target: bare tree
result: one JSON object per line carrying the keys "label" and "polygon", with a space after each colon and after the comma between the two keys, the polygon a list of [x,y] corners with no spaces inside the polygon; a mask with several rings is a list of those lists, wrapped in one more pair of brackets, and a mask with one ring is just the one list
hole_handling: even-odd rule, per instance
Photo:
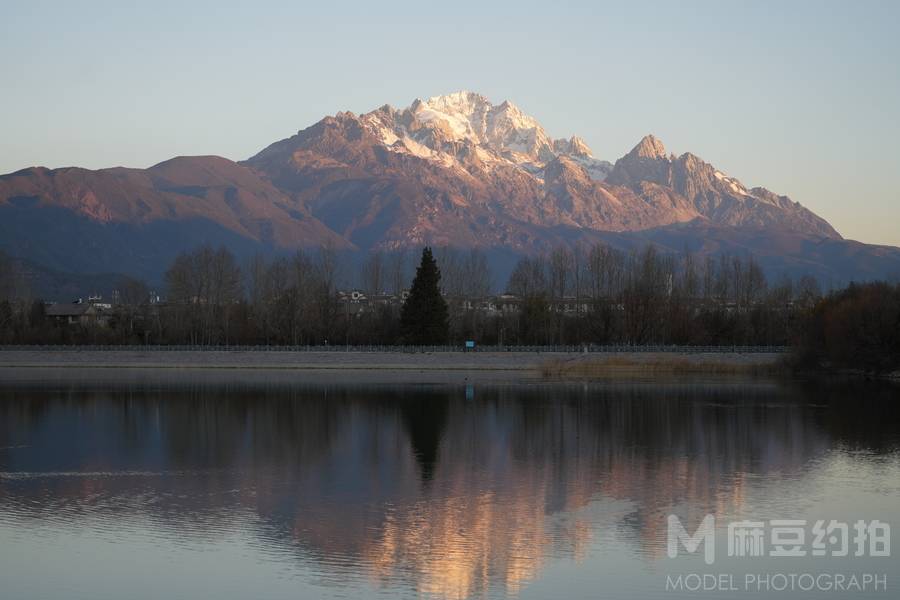
{"label": "bare tree", "polygon": [[267,344],[281,339],[280,335],[288,317],[289,293],[289,288],[291,273],[291,262],[285,258],[277,258],[269,264],[264,263],[253,266],[260,272],[251,279],[256,280],[256,289],[251,296],[251,307],[259,329]]}
{"label": "bare tree", "polygon": [[169,302],[180,304],[186,304],[199,301],[199,282],[195,278],[195,270],[191,254],[185,252],[178,255],[170,266],[165,275],[165,280]]}
{"label": "bare tree", "polygon": [[466,256],[462,267],[463,279],[463,293],[467,296],[473,298],[480,298],[486,296],[490,293],[493,286],[493,282],[491,272],[486,255],[478,249],[471,249]]}
{"label": "bare tree", "polygon": [[719,256],[718,266],[716,269],[716,276],[714,285],[716,298],[720,305],[725,305],[729,300],[733,298],[733,281],[730,275],[731,270],[730,256],[723,254]]}
{"label": "bare tree", "polygon": [[137,323],[143,319],[146,323],[147,313],[146,309],[149,301],[150,293],[148,286],[142,281],[126,276],[119,284],[117,289],[120,305],[116,308],[118,315],[121,320],[124,337],[129,338],[137,333]]}
{"label": "bare tree", "polygon": [[705,303],[711,302],[716,294],[716,267],[714,258],[711,256],[707,256],[704,262],[702,280],[702,294]]}
{"label": "bare tree", "polygon": [[165,277],[170,301],[184,306],[189,336],[193,343],[211,344],[220,341],[220,336],[227,343],[229,338],[230,328],[231,307],[240,300],[242,292],[241,272],[232,254],[224,247],[214,250],[207,244],[193,251],[180,254],[167,272]]}
{"label": "bare tree", "polygon": [[246,279],[246,286],[249,302],[252,307],[260,306],[263,302],[265,291],[265,285],[266,274],[268,267],[267,262],[264,256],[260,254],[256,254],[249,259],[246,265],[245,273]]}
{"label": "bare tree", "polygon": [[682,278],[682,287],[684,295],[693,302],[697,297],[700,291],[700,280],[697,271],[696,259],[693,253],[686,249],[684,254]]}
{"label": "bare tree", "polygon": [[340,273],[341,266],[337,250],[331,242],[319,248],[314,265],[315,281],[314,279],[315,300],[318,316],[318,337],[324,342],[330,343],[338,336],[337,323],[339,308],[336,294]]}
{"label": "bare tree", "polygon": [[590,249],[587,260],[587,273],[589,294],[595,302],[599,301],[604,298],[610,300],[620,292],[624,267],[624,257],[620,252],[602,244],[596,244]]}
{"label": "bare tree", "polygon": [[629,342],[640,344],[654,341],[660,333],[665,305],[671,290],[673,279],[673,266],[670,259],[660,256],[655,247],[651,245],[639,254],[633,253],[630,258],[628,272],[628,281],[623,297],[623,306],[626,336]]}
{"label": "bare tree", "polygon": [[0,342],[6,342],[11,337],[15,313],[13,307],[12,302],[15,296],[15,272],[13,262],[4,252],[0,251]]}
{"label": "bare tree", "polygon": [[409,267],[405,249],[399,249],[391,253],[388,262],[388,272],[389,282],[391,286],[391,293],[396,296],[400,295],[402,291],[408,287],[409,275],[408,271]]}
{"label": "bare tree", "polygon": [[507,292],[525,298],[548,295],[548,287],[546,269],[546,262],[543,256],[524,257],[519,260],[510,276],[507,286]]}
{"label": "bare tree", "polygon": [[822,296],[821,287],[818,280],[814,277],[809,275],[803,275],[798,281],[795,287],[796,301],[801,307],[808,308],[812,307]]}
{"label": "bare tree", "polygon": [[384,293],[387,273],[384,254],[381,250],[375,250],[370,252],[361,269],[361,280],[363,288],[368,295],[375,295]]}
{"label": "bare tree", "polygon": [[550,290],[555,300],[561,300],[567,293],[571,284],[572,271],[574,264],[574,260],[570,251],[565,246],[558,246],[551,251],[549,262],[549,270]]}
{"label": "bare tree", "polygon": [[0,251],[0,300],[11,300],[14,293],[14,269],[12,260],[4,252]]}
{"label": "bare tree", "polygon": [[744,290],[745,296],[744,301],[746,306],[752,306],[761,301],[767,287],[767,282],[763,270],[751,255],[747,261],[745,272],[745,279]]}
{"label": "bare tree", "polygon": [[316,305],[317,291],[318,287],[316,270],[310,258],[299,249],[290,261],[289,268],[289,286],[286,293],[286,302],[284,308],[287,320],[285,328],[292,344],[296,345],[312,339],[317,328],[318,311]]}
{"label": "bare tree", "polygon": [[242,296],[242,282],[241,271],[232,253],[226,247],[221,247],[213,254],[211,265],[210,292],[214,306],[224,306],[238,302]]}
{"label": "bare tree", "polygon": [[451,247],[444,246],[436,249],[435,256],[441,275],[441,285],[442,291],[447,297],[459,299],[464,295],[464,287],[465,283],[464,278],[463,265],[458,251]]}
{"label": "bare tree", "polygon": [[576,312],[581,312],[582,302],[583,296],[585,292],[584,288],[585,276],[585,253],[582,244],[578,242],[572,250],[572,279],[573,291],[575,298],[576,308]]}

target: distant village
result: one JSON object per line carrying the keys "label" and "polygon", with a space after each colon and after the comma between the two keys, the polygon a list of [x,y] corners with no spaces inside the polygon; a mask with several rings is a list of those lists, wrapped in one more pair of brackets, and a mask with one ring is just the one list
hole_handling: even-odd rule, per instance
{"label": "distant village", "polygon": [[[68,302],[45,302],[45,316],[60,325],[85,326],[109,326],[119,310],[127,306],[134,308],[138,306],[123,304],[115,290],[110,298],[106,299],[101,295],[93,295]],[[410,293],[406,288],[398,295],[386,293],[368,294],[362,289],[337,290],[335,298],[338,305],[345,308],[346,314],[356,318],[377,313],[381,309],[399,309]],[[450,306],[466,312],[475,312],[488,317],[496,317],[508,314],[516,314],[521,311],[524,299],[514,294],[506,293],[478,298],[446,298]],[[588,299],[565,296],[548,303],[548,310],[562,314],[572,315],[591,311],[595,304]],[[163,308],[168,305],[158,293],[151,292],[143,306]],[[196,299],[195,303],[202,303],[202,299]]]}
{"label": "distant village", "polygon": [[[798,315],[822,296],[813,278],[768,282],[753,258],[725,257],[700,261],[691,257],[660,253],[652,247],[628,253],[599,245],[583,250],[560,248],[546,256],[521,257],[500,292],[491,294],[492,278],[485,256],[474,250],[464,254],[441,249],[435,254],[440,275],[440,292],[448,307],[449,340],[455,345],[470,341],[482,345],[639,344],[706,345],[786,345],[795,331]],[[256,258],[242,266],[226,248],[203,247],[178,256],[166,273],[164,292],[155,291],[140,281],[127,278],[107,297],[96,294],[67,301],[47,302],[23,298],[0,301],[0,341],[4,343],[200,345],[393,345],[403,343],[399,316],[409,293],[411,257],[373,254],[359,270],[359,287],[340,287],[338,257],[327,250],[272,259]]]}

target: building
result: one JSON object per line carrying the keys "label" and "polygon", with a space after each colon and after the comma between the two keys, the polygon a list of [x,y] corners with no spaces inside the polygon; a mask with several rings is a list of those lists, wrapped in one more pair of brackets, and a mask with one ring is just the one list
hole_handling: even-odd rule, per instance
{"label": "building", "polygon": [[45,307],[45,316],[59,324],[89,326],[95,325],[100,326],[108,325],[111,315],[111,304],[84,302],[80,299],[76,302],[65,304],[50,304]]}

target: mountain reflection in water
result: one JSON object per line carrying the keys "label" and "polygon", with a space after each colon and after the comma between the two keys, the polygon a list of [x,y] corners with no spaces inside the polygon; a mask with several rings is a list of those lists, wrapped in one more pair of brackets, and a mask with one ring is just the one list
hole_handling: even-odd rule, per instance
{"label": "mountain reflection in water", "polygon": [[[900,417],[895,389],[882,387],[747,384],[591,385],[427,386],[328,386],[146,383],[113,385],[19,385],[0,388],[0,529],[17,533],[35,527],[52,536],[87,530],[124,544],[149,532],[170,544],[193,548],[222,544],[233,535],[250,536],[255,559],[303,566],[303,573],[324,589],[362,589],[448,598],[516,594],[541,577],[546,562],[560,560],[583,566],[614,541],[640,563],[652,563],[664,554],[666,516],[673,512],[695,522],[708,512],[742,517],[748,496],[801,503],[808,483],[827,469],[884,462],[896,474]],[[0,568],[4,581],[16,577]]]}

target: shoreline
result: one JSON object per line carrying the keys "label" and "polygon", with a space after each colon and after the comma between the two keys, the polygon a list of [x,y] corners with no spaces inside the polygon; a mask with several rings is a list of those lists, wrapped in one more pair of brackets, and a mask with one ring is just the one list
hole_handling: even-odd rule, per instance
{"label": "shoreline", "polygon": [[155,350],[151,351],[119,350],[12,350],[0,352],[0,368],[52,367],[57,368],[145,368],[176,369],[199,368],[323,370],[488,370],[540,370],[549,363],[571,365],[610,362],[639,365],[663,364],[678,360],[698,365],[711,364],[774,364],[785,355],[776,353],[707,352],[610,352],[606,353],[558,352],[435,352],[300,351],[261,352],[238,350]]}
{"label": "shoreline", "polygon": [[626,352],[585,354],[577,352],[373,352],[356,351],[344,352],[260,352],[233,350],[212,351],[56,350],[12,350],[0,352],[0,380],[29,379],[37,375],[51,373],[55,379],[70,378],[79,373],[117,372],[148,373],[152,371],[185,373],[202,371],[244,373],[269,371],[288,378],[292,372],[300,379],[333,380],[342,376],[356,381],[391,382],[470,381],[548,381],[621,378],[658,378],[662,376],[703,375],[737,377],[774,372],[784,355],[776,353],[749,353],[729,352],[683,353]]}

